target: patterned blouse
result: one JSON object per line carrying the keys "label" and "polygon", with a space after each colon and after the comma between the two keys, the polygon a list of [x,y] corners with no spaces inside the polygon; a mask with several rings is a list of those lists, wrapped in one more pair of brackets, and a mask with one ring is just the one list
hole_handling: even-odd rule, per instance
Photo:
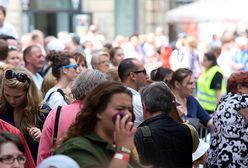
{"label": "patterned blouse", "polygon": [[208,157],[206,163],[206,167],[212,168],[217,167],[234,168],[238,168],[248,167],[248,125],[243,117],[239,111],[243,108],[248,107],[248,95],[244,95],[228,93],[227,95],[223,97],[218,105],[214,114],[213,115],[213,124],[214,124],[211,137],[211,141],[210,148],[208,152]]}

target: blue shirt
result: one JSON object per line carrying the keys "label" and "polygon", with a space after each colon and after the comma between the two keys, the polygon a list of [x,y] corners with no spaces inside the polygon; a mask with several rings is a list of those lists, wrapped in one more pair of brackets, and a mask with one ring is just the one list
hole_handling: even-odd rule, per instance
{"label": "blue shirt", "polygon": [[199,122],[202,123],[206,127],[208,122],[211,118],[208,113],[204,110],[196,99],[192,96],[189,96],[185,99],[187,99],[187,113],[188,111],[187,117],[196,118],[197,118],[201,121]]}

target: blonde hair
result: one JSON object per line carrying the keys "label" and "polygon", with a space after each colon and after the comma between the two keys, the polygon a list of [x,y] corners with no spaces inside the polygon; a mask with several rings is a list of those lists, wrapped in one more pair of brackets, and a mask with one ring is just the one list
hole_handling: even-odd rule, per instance
{"label": "blonde hair", "polygon": [[0,95],[1,96],[0,103],[0,112],[4,111],[8,105],[8,103],[4,95],[4,87],[7,86],[11,88],[15,88],[19,89],[26,90],[26,100],[23,104],[23,113],[20,124],[19,128],[23,133],[27,133],[26,132],[27,127],[31,127],[36,125],[40,118],[41,114],[42,98],[40,93],[31,77],[31,73],[26,69],[21,67],[14,67],[6,70],[11,70],[15,72],[16,73],[23,73],[27,75],[29,80],[25,81],[26,82],[21,82],[15,78],[8,79],[4,77],[5,72],[1,82]]}
{"label": "blonde hair", "polygon": [[57,83],[58,82],[56,78],[52,73],[53,72],[49,71],[44,78],[44,79],[41,86],[42,97],[44,98],[48,90],[55,86]]}

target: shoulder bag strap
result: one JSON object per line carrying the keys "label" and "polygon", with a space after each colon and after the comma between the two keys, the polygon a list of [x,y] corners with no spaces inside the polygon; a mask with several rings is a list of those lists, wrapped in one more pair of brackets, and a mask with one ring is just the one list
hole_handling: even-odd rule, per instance
{"label": "shoulder bag strap", "polygon": [[57,139],[58,127],[60,114],[62,106],[58,106],[57,108],[55,121],[54,128],[54,129],[53,143],[54,145]]}

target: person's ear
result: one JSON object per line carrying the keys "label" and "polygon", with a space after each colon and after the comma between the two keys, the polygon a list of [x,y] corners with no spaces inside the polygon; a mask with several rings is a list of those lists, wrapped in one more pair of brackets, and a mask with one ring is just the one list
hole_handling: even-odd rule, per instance
{"label": "person's ear", "polygon": [[134,74],[136,73],[130,72],[129,76],[131,80],[136,80],[136,75]]}
{"label": "person's ear", "polygon": [[97,113],[97,119],[101,120],[102,118],[101,113]]}
{"label": "person's ear", "polygon": [[180,83],[177,81],[175,81],[175,87],[178,88],[180,87]]}
{"label": "person's ear", "polygon": [[68,68],[67,70],[64,66],[62,70],[64,74],[67,74],[68,72]]}

